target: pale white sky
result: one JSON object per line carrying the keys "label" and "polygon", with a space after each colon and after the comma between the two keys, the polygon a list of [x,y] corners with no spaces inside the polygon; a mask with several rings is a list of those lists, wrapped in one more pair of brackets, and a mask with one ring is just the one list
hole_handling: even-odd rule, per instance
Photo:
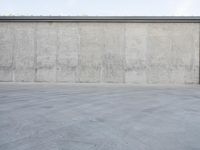
{"label": "pale white sky", "polygon": [[81,15],[95,16],[149,16],[200,16],[200,0],[0,0],[0,15],[36,15],[34,16],[41,15],[51,15],[74,16]]}

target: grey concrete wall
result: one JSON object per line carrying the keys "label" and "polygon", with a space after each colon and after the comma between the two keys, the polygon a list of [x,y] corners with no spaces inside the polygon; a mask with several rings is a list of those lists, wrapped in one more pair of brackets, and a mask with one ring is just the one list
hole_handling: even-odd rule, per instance
{"label": "grey concrete wall", "polygon": [[199,84],[199,41],[200,25],[197,23],[40,23],[33,23],[29,22],[25,23],[6,23],[0,22],[0,81],[21,82],[86,82],[109,83],[123,83],[146,84]]}

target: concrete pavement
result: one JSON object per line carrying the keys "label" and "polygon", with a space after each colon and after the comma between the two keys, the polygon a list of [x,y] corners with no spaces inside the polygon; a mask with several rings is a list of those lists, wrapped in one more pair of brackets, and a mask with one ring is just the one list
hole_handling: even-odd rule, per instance
{"label": "concrete pavement", "polygon": [[200,86],[196,85],[192,86],[144,86],[93,84],[20,84],[0,83],[0,150],[200,150]]}

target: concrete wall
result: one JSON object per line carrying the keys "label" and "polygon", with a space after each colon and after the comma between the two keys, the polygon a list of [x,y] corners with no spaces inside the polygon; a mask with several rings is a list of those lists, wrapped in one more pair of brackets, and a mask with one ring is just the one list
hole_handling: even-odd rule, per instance
{"label": "concrete wall", "polygon": [[200,25],[197,23],[40,23],[33,23],[29,22],[25,23],[6,23],[0,22],[0,81],[21,82],[89,82],[116,83],[154,84],[199,84],[199,41]]}

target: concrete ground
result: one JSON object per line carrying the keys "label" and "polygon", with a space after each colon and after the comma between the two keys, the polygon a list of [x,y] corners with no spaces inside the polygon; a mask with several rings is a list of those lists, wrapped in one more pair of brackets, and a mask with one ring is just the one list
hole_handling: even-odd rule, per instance
{"label": "concrete ground", "polygon": [[121,85],[69,84],[9,84],[2,83],[0,86],[0,150],[200,150],[200,86],[141,86]]}

